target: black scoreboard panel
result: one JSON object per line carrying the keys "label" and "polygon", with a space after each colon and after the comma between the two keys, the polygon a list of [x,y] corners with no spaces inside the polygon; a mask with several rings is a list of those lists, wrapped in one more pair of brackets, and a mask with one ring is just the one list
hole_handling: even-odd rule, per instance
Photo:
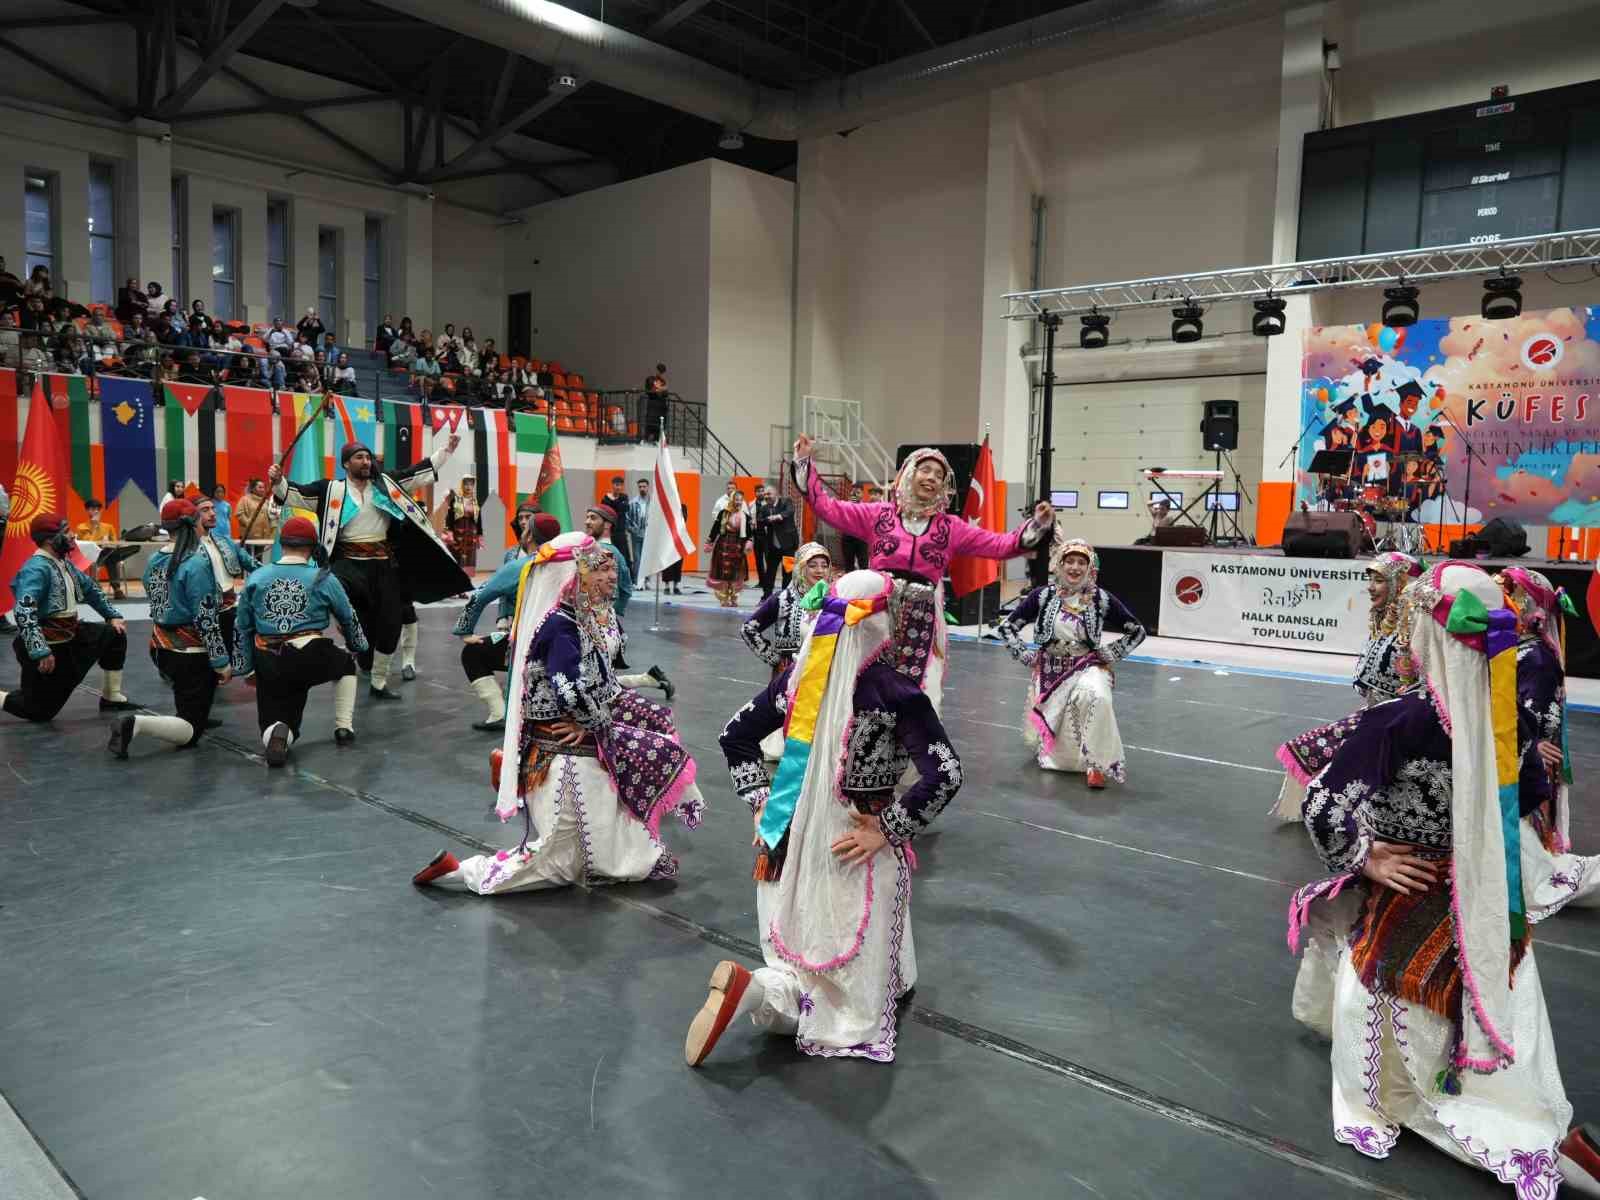
{"label": "black scoreboard panel", "polygon": [[1472,242],[1489,242],[1556,231],[1600,228],[1600,81],[1401,118],[1312,133],[1304,141],[1298,256],[1302,260]]}

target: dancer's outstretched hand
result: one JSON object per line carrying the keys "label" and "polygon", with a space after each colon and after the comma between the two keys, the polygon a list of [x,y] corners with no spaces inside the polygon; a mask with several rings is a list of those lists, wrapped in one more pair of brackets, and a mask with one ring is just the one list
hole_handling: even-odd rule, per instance
{"label": "dancer's outstretched hand", "polygon": [[1435,864],[1414,854],[1405,846],[1383,842],[1373,842],[1362,871],[1365,876],[1382,885],[1402,894],[1424,891],[1437,880],[1437,868]]}
{"label": "dancer's outstretched hand", "polygon": [[797,439],[794,446],[794,454],[796,459],[808,459],[812,457],[814,442],[809,435],[801,434]]}
{"label": "dancer's outstretched hand", "polygon": [[847,864],[865,863],[888,844],[876,816],[854,811],[850,815],[854,827],[835,841],[830,849]]}

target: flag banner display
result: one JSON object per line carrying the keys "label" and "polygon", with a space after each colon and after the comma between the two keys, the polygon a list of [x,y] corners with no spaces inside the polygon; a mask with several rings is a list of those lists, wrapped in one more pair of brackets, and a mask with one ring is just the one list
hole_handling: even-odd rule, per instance
{"label": "flag banner display", "polygon": [[142,380],[105,377],[99,380],[102,439],[104,450],[105,492],[112,497],[119,495],[126,483],[131,481],[155,504],[159,504],[162,493],[157,474],[155,431],[155,408],[150,384]]}
{"label": "flag banner display", "polygon": [[339,459],[343,446],[350,442],[356,442],[366,446],[380,456],[384,448],[379,434],[376,405],[372,401],[362,398],[334,394],[330,398],[338,428],[337,443],[332,449],[336,478],[345,478],[345,470]]}
{"label": "flag banner display", "polygon": [[564,533],[574,531],[574,526],[559,444],[555,430],[549,429],[548,444],[540,463],[533,497],[541,510],[557,518]]}
{"label": "flag banner display", "polygon": [[17,379],[15,370],[0,370],[0,480],[8,481],[15,476],[18,457],[18,453],[24,431],[21,418],[21,407],[17,393]]}
{"label": "flag banner display", "polygon": [[1313,651],[1359,654],[1367,641],[1370,605],[1365,562],[1187,552],[1163,554],[1158,628],[1162,636]]}
{"label": "flag banner display", "polygon": [[55,415],[49,403],[34,403],[29,406],[27,425],[13,477],[7,481],[11,505],[0,555],[0,614],[9,613],[16,605],[10,585],[24,561],[36,551],[29,527],[36,516],[53,512],[66,516],[66,495],[69,477],[66,457],[56,428]]}
{"label": "flag banner display", "polygon": [[237,387],[224,388],[227,469],[218,473],[224,474],[231,493],[241,492],[250,479],[265,479],[269,467],[275,462],[273,417],[270,393],[262,390]]}
{"label": "flag banner display", "polygon": [[[429,405],[427,411],[431,436],[425,455],[432,455],[445,448],[451,436],[459,436],[470,443],[472,431],[465,406]],[[473,470],[473,463],[469,454],[457,451],[447,459],[437,473],[434,495],[435,509],[443,509],[448,492],[459,490],[462,479]]]}
{"label": "flag banner display", "polygon": [[216,472],[217,439],[215,405],[210,387],[206,385],[170,383],[164,385],[165,478],[197,483],[202,495],[210,496],[217,483]]}
{"label": "flag banner display", "polygon": [[92,402],[87,386],[87,380],[82,377],[66,377],[68,381],[67,393],[69,406],[69,451],[72,487],[82,502],[90,498],[101,498],[103,480],[97,462],[95,447],[98,422],[98,407]]}
{"label": "flag banner display", "polygon": [[695,542],[685,522],[669,448],[664,433],[659,438],[651,489],[650,508],[638,571],[641,578],[656,574],[694,553]]}
{"label": "flag banner display", "polygon": [[[1380,520],[1473,525],[1499,517],[1533,526],[1600,526],[1600,307],[1570,307],[1490,321],[1475,315],[1422,321],[1401,329],[1378,324],[1312,327],[1303,338],[1301,425],[1308,427],[1300,447],[1297,499],[1313,508],[1358,507]],[[1310,473],[1311,457],[1319,450],[1348,451],[1349,467],[1338,475]],[[1471,495],[1468,499],[1468,443],[1472,450]]]}
{"label": "flag banner display", "polygon": [[[328,461],[330,434],[326,417],[318,412],[322,403],[321,395],[294,394],[279,392],[278,399],[280,414],[280,445],[286,448],[294,443],[293,453],[284,470],[290,480],[308,481],[326,477],[330,474]],[[293,441],[303,428],[305,432],[298,442]]]}
{"label": "flag banner display", "polygon": [[514,480],[508,483],[505,477],[511,470],[505,411],[492,409],[469,409],[473,455],[475,466],[477,500],[482,506],[492,494],[500,497],[508,516],[514,511]]}
{"label": "flag banner display", "polygon": [[535,490],[539,475],[541,458],[550,447],[552,438],[551,427],[546,416],[520,412],[512,414],[514,425],[513,448],[513,462],[518,488],[517,503],[530,497]]}
{"label": "flag banner display", "polygon": [[383,457],[385,469],[391,471],[411,465],[421,456],[422,436],[422,405],[414,403],[382,401],[384,440]]}
{"label": "flag banner display", "polygon": [[[987,434],[979,450],[961,516],[968,524],[993,532],[1004,532],[1003,514],[1000,510],[1000,495],[995,483],[994,462]],[[953,557],[950,569],[951,589],[956,597],[964,596],[998,580],[1000,573],[998,560],[962,555]]]}

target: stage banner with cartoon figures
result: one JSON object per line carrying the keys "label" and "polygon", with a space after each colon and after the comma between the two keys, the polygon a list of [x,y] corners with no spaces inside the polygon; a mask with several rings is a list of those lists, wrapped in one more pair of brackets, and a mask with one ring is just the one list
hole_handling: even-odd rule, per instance
{"label": "stage banner with cartoon figures", "polygon": [[[1305,336],[1297,500],[1316,508],[1359,508],[1379,519],[1474,524],[1499,517],[1534,526],[1600,526],[1600,307],[1575,307],[1523,314],[1516,319],[1491,321],[1475,316],[1421,321],[1404,329],[1375,324],[1313,327]],[[1467,443],[1474,451],[1468,498]],[[1338,452],[1316,461],[1318,451]]]}
{"label": "stage banner with cartoon figures", "polygon": [[1158,626],[1161,636],[1347,654],[1360,653],[1367,637],[1369,607],[1365,562],[1192,552],[1164,554]]}

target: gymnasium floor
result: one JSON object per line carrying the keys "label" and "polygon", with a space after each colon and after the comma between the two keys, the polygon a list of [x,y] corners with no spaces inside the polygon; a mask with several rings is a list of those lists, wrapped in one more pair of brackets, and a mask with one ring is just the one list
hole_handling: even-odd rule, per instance
{"label": "gymnasium floor", "polygon": [[[698,1073],[682,1065],[682,1034],[719,956],[756,961],[748,815],[729,788],[714,741],[723,721],[763,680],[729,613],[674,605],[652,635],[644,602],[630,615],[632,663],[660,663],[680,686],[676,708],[711,811],[699,832],[668,832],[683,868],[676,882],[484,899],[411,888],[408,877],[439,850],[511,845],[517,833],[490,816],[485,757],[496,739],[467,728],[479,711],[460,674],[450,608],[425,609],[419,672],[402,705],[357,705],[358,748],[334,750],[328,689],[317,690],[290,770],[269,774],[260,761],[251,691],[230,684],[218,708],[226,724],[194,752],[137,747],[133,763],[111,761],[93,693],[81,690],[53,727],[0,726],[0,997],[0,1091],[66,1177],[56,1194],[135,1200],[608,1195],[971,1197],[1505,1196],[1510,1190],[1405,1136],[1388,1162],[1373,1163],[1331,1139],[1327,1047],[1291,1020],[1284,914],[1291,888],[1322,873],[1301,832],[1265,819],[1279,782],[1271,751],[1283,738],[1348,711],[1353,694],[1344,686],[1140,660],[1118,667],[1117,708],[1129,754],[1130,783],[1101,793],[1033,768],[1017,733],[1024,675],[996,646],[955,642],[945,710],[969,783],[919,850],[914,909],[921,982],[902,1018],[896,1064],[803,1060],[788,1043],[737,1026]],[[1569,1095],[1581,1116],[1600,1114],[1600,912],[1569,911],[1539,929],[1536,946]],[[1576,765],[1591,780],[1600,769],[1600,716],[1573,718]],[[160,710],[167,697],[142,651],[130,655],[128,693]],[[0,1120],[0,1167],[36,1147]],[[1585,812],[1573,824],[1578,847],[1600,850],[1600,820]]]}

